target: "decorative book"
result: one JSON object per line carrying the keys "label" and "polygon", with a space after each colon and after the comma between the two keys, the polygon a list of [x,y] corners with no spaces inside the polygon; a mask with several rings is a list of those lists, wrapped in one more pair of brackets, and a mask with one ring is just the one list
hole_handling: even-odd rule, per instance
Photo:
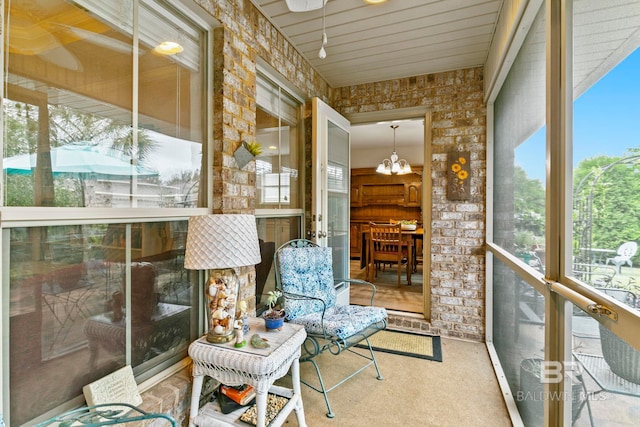
{"label": "decorative book", "polygon": [[242,406],[249,404],[255,397],[256,395],[254,388],[250,385],[233,386],[229,386],[221,384],[219,388],[220,394],[224,395],[232,400]]}

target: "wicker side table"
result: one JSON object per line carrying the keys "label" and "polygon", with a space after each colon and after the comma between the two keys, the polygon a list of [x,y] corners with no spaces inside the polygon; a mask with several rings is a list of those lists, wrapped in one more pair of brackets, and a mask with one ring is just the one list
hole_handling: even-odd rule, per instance
{"label": "wicker side table", "polygon": [[[266,349],[255,349],[250,344],[237,350],[232,343],[212,344],[201,338],[193,342],[189,348],[189,355],[193,361],[193,380],[189,426],[210,425],[203,418],[205,414],[198,416],[199,408],[199,400],[205,374],[226,385],[235,385],[250,384],[255,388],[258,420],[257,427],[264,427],[268,394],[276,380],[286,375],[290,367],[292,376],[292,389],[289,394],[290,398],[286,405],[272,422],[270,426],[280,426],[294,409],[300,427],[306,427],[300,387],[299,368],[300,347],[306,338],[306,333],[303,327],[286,323],[280,332],[266,332],[263,319],[249,318],[250,331],[246,338],[248,342],[255,332],[268,339],[270,347]],[[215,425],[230,425],[223,422]]]}

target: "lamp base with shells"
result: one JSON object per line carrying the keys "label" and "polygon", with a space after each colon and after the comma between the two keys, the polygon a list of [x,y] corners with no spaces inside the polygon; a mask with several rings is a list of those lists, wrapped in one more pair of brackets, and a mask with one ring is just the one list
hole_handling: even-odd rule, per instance
{"label": "lamp base with shells", "polygon": [[224,343],[232,341],[235,337],[234,326],[239,285],[238,279],[234,269],[233,268],[221,269],[211,270],[205,291],[208,301],[208,332],[206,338],[207,341],[213,343]]}

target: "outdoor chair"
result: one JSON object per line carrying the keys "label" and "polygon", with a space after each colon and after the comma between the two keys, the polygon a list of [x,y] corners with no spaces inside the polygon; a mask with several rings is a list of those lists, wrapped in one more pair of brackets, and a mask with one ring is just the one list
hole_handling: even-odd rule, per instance
{"label": "outdoor chair", "polygon": [[[285,298],[286,321],[304,326],[307,333],[307,338],[302,347],[301,362],[312,362],[318,378],[319,386],[310,383],[302,377],[301,382],[318,392],[323,393],[329,418],[335,417],[326,394],[373,364],[377,372],[377,379],[383,379],[368,337],[386,328],[387,322],[386,309],[372,306],[376,290],[372,283],[356,279],[334,278],[332,263],[332,248],[319,246],[309,240],[297,239],[288,242],[278,248],[274,257],[276,280],[276,288],[282,291]],[[355,354],[367,360],[364,365],[360,365],[343,379],[330,387],[325,384],[318,364],[314,358],[326,352],[336,356],[348,352]],[[371,287],[371,298],[369,306],[347,305],[336,305],[336,286],[345,282]],[[364,341],[368,350],[355,351],[352,347]]]}
{"label": "outdoor chair", "polygon": [[617,256],[611,258],[607,258],[606,263],[607,264],[611,263],[615,265],[617,274],[620,274],[620,270],[622,265],[627,264],[631,267],[633,266],[632,263],[631,258],[636,254],[638,247],[637,243],[632,241],[621,244],[617,250]]}
{"label": "outdoor chair", "polygon": [[572,266],[573,274],[575,277],[593,286],[600,287],[606,287],[611,286],[613,279],[616,274],[616,270],[614,268],[598,264],[594,264],[574,263]]}
{"label": "outdoor chair", "polygon": [[[630,396],[640,398],[640,353],[600,323],[598,323],[599,337],[602,354],[574,353],[574,357],[580,364],[584,370],[593,380],[598,388],[593,391],[588,391],[585,383],[579,375],[586,398],[578,408],[578,413],[587,405],[591,426],[594,425],[593,416],[590,403],[594,395],[604,392]],[[634,308],[638,308],[638,298],[636,294],[626,289],[610,288],[597,288],[602,292]]]}
{"label": "outdoor chair", "polygon": [[177,423],[172,417],[167,414],[157,413],[150,413],[130,404],[122,403],[108,403],[79,408],[65,413],[42,422],[35,425],[35,427],[58,426],[74,426],[93,427],[132,423],[142,423],[149,420],[158,419],[163,419],[167,423],[173,427],[177,427]]}
{"label": "outdoor chair", "polygon": [[369,259],[367,262],[368,280],[373,281],[373,277],[377,275],[377,267],[381,264],[393,264],[397,265],[397,282],[400,286],[401,278],[402,265],[406,263],[408,269],[407,248],[407,243],[403,242],[402,235],[401,224],[378,224],[371,222],[369,224]]}

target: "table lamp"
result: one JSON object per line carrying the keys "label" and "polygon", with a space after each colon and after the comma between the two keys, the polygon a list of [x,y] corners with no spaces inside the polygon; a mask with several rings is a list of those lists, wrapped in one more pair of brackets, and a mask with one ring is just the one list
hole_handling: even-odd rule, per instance
{"label": "table lamp", "polygon": [[223,343],[231,341],[234,337],[234,326],[239,295],[239,282],[234,268],[258,264],[261,260],[255,216],[243,214],[214,214],[210,215],[189,217],[184,264],[185,269],[211,270],[205,286],[205,293],[207,300],[208,331],[206,340],[213,343]]}

